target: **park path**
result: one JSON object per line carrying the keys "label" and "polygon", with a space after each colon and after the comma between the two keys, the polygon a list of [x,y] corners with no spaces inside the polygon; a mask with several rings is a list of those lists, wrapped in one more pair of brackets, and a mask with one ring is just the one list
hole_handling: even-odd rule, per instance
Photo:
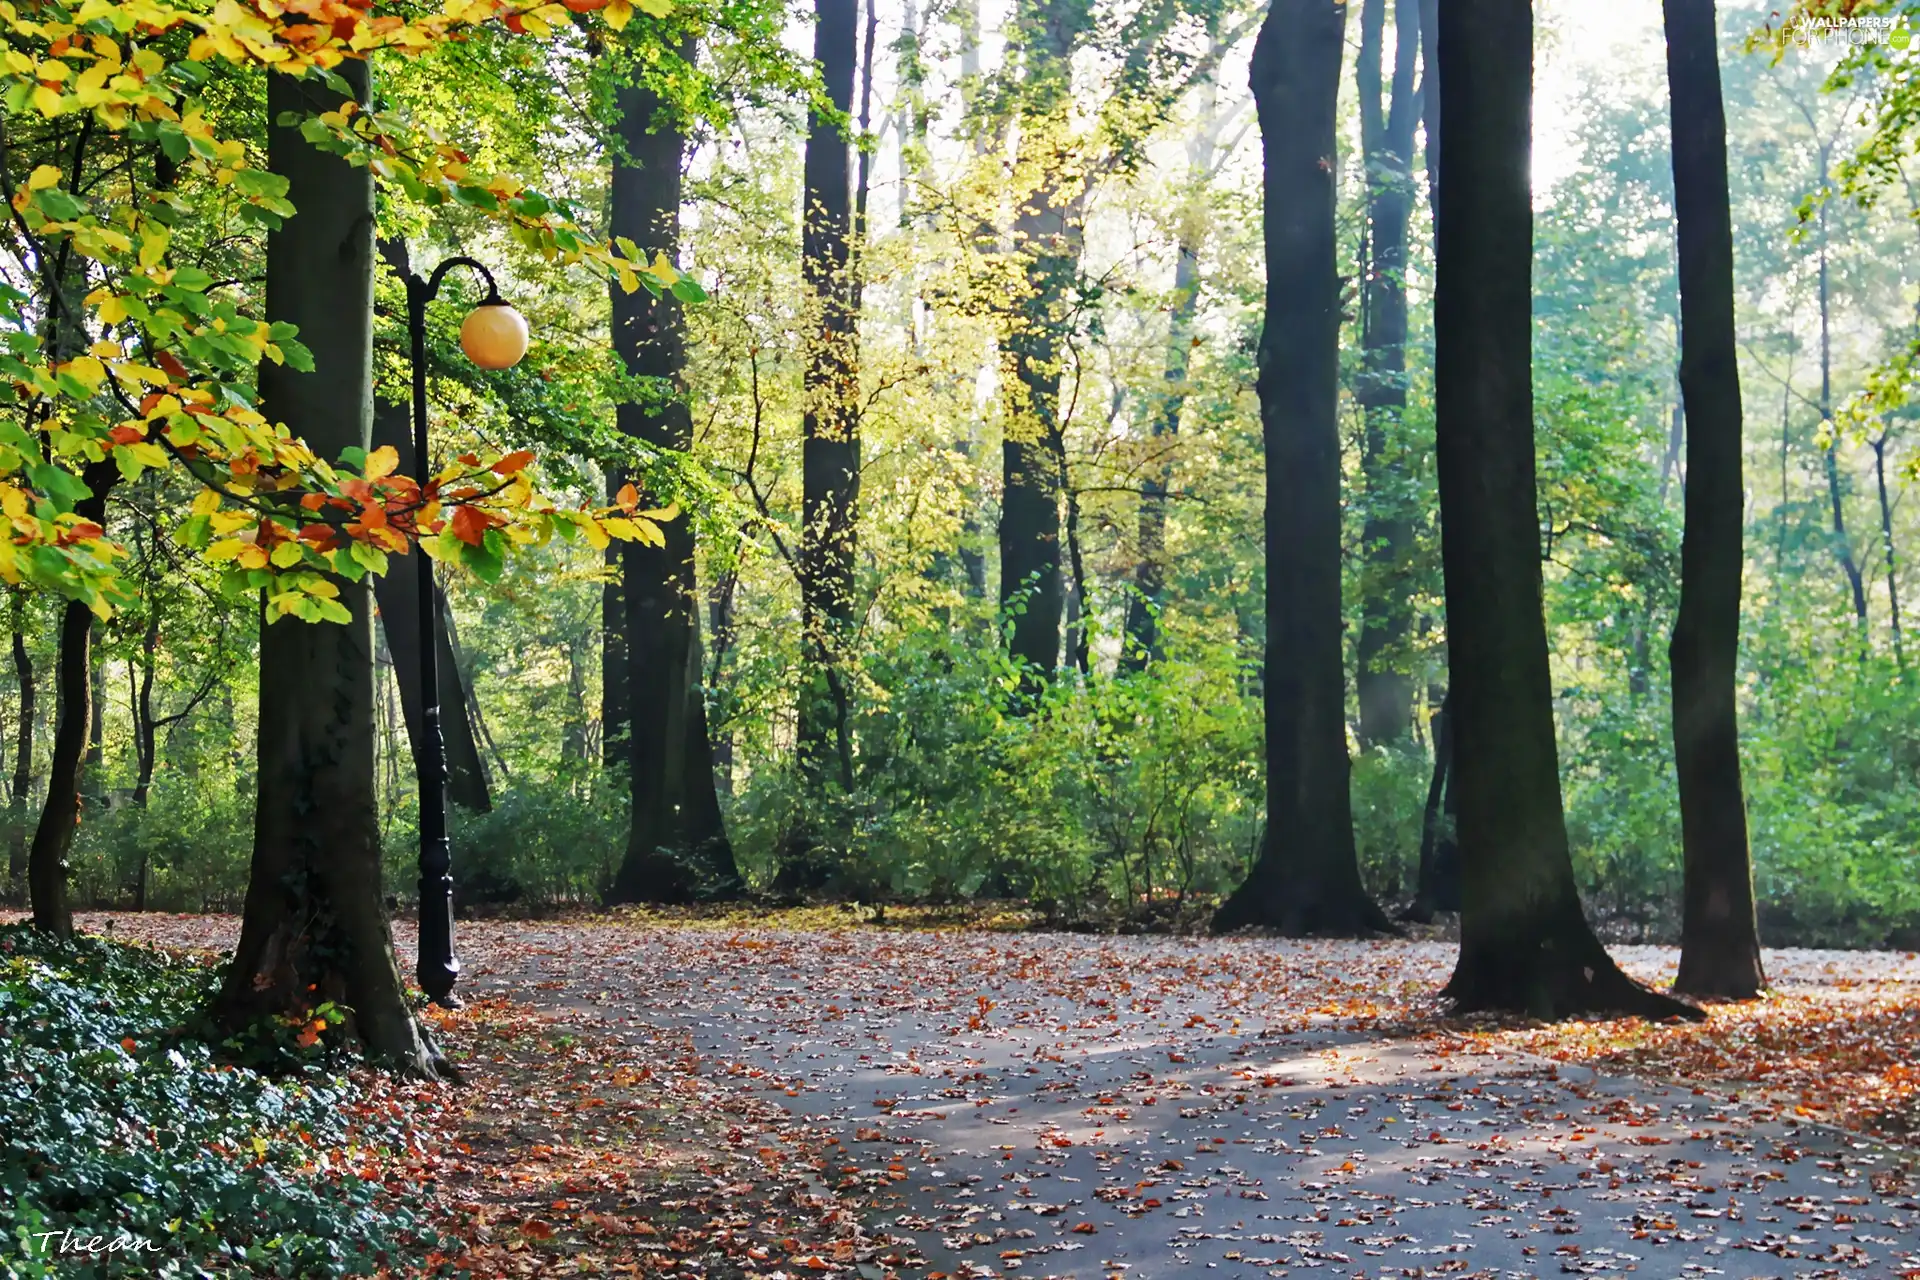
{"label": "park path", "polygon": [[[1445,975],[1450,949],[1436,944],[1154,939],[851,930],[800,932],[516,925],[495,944],[486,927],[465,933],[470,986],[564,1006],[624,1038],[683,1032],[717,1072],[786,1097],[786,1108],[837,1137],[827,1179],[876,1225],[913,1238],[931,1269],[957,1275],[1175,1276],[1194,1268],[1248,1276],[1319,1270],[1344,1276],[1614,1274],[1733,1277],[1920,1274],[1920,1203],[1875,1190],[1891,1154],[1839,1132],[1780,1118],[1775,1099],[1606,1077],[1434,1032],[1423,1001]],[[1783,987],[1829,984],[1837,973],[1906,985],[1920,979],[1920,967],[1905,958],[1774,953],[1770,967]],[[1672,954],[1647,947],[1623,956],[1642,977],[1658,977]]]}
{"label": "park path", "polygon": [[[1626,1274],[1662,1277],[1920,1276],[1920,1208],[1897,1173],[1901,1154],[1846,1132],[1797,1120],[1792,1106],[1757,1088],[1694,1088],[1606,1075],[1528,1055],[1438,1020],[1432,997],[1452,958],[1443,944],[1099,937],[947,931],[692,926],[601,920],[462,924],[463,993],[531,1004],[608,1047],[692,1050],[705,1083],[786,1111],[762,1132],[744,1118],[724,1140],[745,1153],[807,1139],[820,1144],[814,1187],[856,1212],[884,1249],[825,1267],[843,1274],[1159,1278],[1210,1270],[1226,1276],[1483,1277]],[[1768,971],[1787,993],[1920,994],[1920,961],[1888,953],[1771,952]],[[227,927],[208,917],[117,917],[118,934],[218,946]],[[1622,947],[1622,962],[1648,981],[1671,977],[1671,950]],[[400,925],[395,940],[410,955],[412,930]],[[735,1274],[794,1277],[792,1267]]]}

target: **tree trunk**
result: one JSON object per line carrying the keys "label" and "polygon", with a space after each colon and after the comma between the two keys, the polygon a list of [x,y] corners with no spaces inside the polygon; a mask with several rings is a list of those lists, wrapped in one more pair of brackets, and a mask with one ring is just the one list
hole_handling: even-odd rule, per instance
{"label": "tree trunk", "polygon": [[139,807],[147,808],[157,761],[157,725],[153,716],[152,697],[157,668],[161,618],[159,605],[156,597],[148,602],[149,613],[142,637],[138,665],[138,682],[134,690],[133,705],[136,758],[136,778],[131,800]]}
{"label": "tree trunk", "polygon": [[[1839,436],[1832,428],[1833,417],[1831,374],[1829,252],[1826,205],[1823,200],[1818,211],[1818,297],[1820,332],[1821,386],[1820,409],[1824,429],[1830,433],[1823,451],[1824,472],[1828,490],[1835,555],[1841,567],[1849,589],[1853,608],[1864,645],[1869,619],[1864,577],[1854,555],[1845,520],[1844,501],[1845,491],[1838,465]],[[1827,150],[1822,148],[1821,178],[1826,181],[1829,168]]]}
{"label": "tree trunk", "polygon": [[1584,917],[1575,884],[1561,803],[1549,663],[1543,613],[1530,374],[1532,14],[1528,0],[1447,0],[1439,14],[1438,51],[1444,107],[1436,305],[1437,446],[1460,847],[1463,861],[1462,947],[1447,993],[1462,1010],[1505,1009],[1551,1018],[1595,1010],[1700,1016],[1692,1007],[1634,984],[1612,962]]}
{"label": "tree trunk", "polygon": [[1461,898],[1459,849],[1457,839],[1457,793],[1454,783],[1453,762],[1454,754],[1450,707],[1443,697],[1433,719],[1433,770],[1424,808],[1415,897],[1403,918],[1428,924],[1438,912],[1458,912]]}
{"label": "tree trunk", "polygon": [[1886,455],[1890,442],[1887,430],[1883,428],[1882,433],[1871,442],[1875,456],[1875,471],[1889,603],[1890,633],[1897,666],[1903,673],[1906,668],[1897,576],[1897,562],[1890,496],[1886,476]]}
{"label": "tree trunk", "polygon": [[[801,768],[810,788],[819,788],[832,775],[844,791],[852,787],[851,724],[846,662],[854,628],[854,577],[860,473],[854,202],[848,139],[840,122],[812,111],[805,151],[802,268],[808,309],[803,426],[803,533],[801,555],[803,649],[798,748]],[[852,113],[859,30],[856,0],[816,0],[815,56],[830,103],[839,112]]]}
{"label": "tree trunk", "polygon": [[1346,8],[1320,0],[1275,0],[1256,41],[1250,70],[1264,153],[1264,229],[1267,277],[1266,312],[1258,353],[1258,382],[1266,465],[1267,630],[1265,704],[1268,810],[1264,846],[1247,879],[1216,913],[1215,930],[1261,924],[1289,934],[1356,934],[1392,928],[1362,887],[1353,835],[1345,715],[1341,594],[1341,447],[1338,418],[1340,305],[1336,260],[1336,110]]}
{"label": "tree trunk", "polygon": [[[492,797],[474,726],[475,708],[453,650],[445,593],[436,583],[436,607],[441,618],[436,629],[437,681],[448,770],[448,799],[472,812],[490,812]],[[393,666],[410,747],[418,740],[420,713],[420,630],[418,581],[419,563],[415,556],[392,557],[388,572],[374,582],[375,602]],[[387,446],[397,450],[399,474],[417,475],[407,404],[377,399],[374,409],[373,439],[376,447]]]}
{"label": "tree trunk", "polygon": [[1394,63],[1389,97],[1382,113],[1380,69],[1386,0],[1365,0],[1358,81],[1368,188],[1369,254],[1363,286],[1362,373],[1355,393],[1365,417],[1362,465],[1367,501],[1363,532],[1366,566],[1356,678],[1361,745],[1405,744],[1411,732],[1414,685],[1405,650],[1412,628],[1412,599],[1404,579],[1415,533],[1407,498],[1402,426],[1407,396],[1406,362],[1408,233],[1415,192],[1412,167],[1417,107],[1413,79],[1420,32],[1417,0],[1396,0]]}
{"label": "tree trunk", "polygon": [[[601,696],[601,758],[604,768],[613,769],[630,760],[627,753],[630,730],[624,597],[622,591],[623,544],[610,544],[604,554],[608,577],[602,589],[601,626],[602,691]],[[611,503],[628,478],[622,470],[609,474],[606,499]]]}
{"label": "tree trunk", "polygon": [[[736,896],[743,888],[718,801],[707,725],[691,521],[683,516],[663,524],[664,547],[624,543],[621,578],[632,811],[628,845],[607,899],[613,903],[684,902],[703,897]],[[677,255],[685,141],[683,125],[649,88],[624,84],[616,98],[622,154],[612,166],[612,230],[651,251]],[[684,395],[685,329],[681,306],[670,294],[612,291],[613,343],[627,374],[657,390],[646,403],[621,403],[617,410],[620,430],[661,450],[688,452],[693,444],[692,417]]]}
{"label": "tree trunk", "polygon": [[16,886],[21,885],[27,873],[28,855],[26,812],[31,790],[37,695],[34,665],[26,642],[26,596],[17,588],[12,594],[12,656],[19,699],[14,765],[9,800],[9,881]]}
{"label": "tree trunk", "polygon": [[1010,312],[1005,343],[1007,408],[1002,450],[1002,502],[999,536],[1001,609],[1008,614],[1009,650],[1027,669],[1026,691],[1031,694],[1059,665],[1066,582],[1062,566],[1060,499],[1066,464],[1058,414],[1064,353],[1061,340],[1080,258],[1084,196],[1068,142],[1071,58],[1089,19],[1083,7],[1070,0],[1017,0],[1012,41],[1023,63],[1021,152],[1016,167],[1032,185],[1022,194],[1011,237],[1024,279]]}
{"label": "tree trunk", "polygon": [[1694,995],[1752,999],[1763,987],[1737,729],[1736,695],[1743,554],[1742,410],[1735,321],[1733,253],[1725,131],[1714,0],[1665,0],[1682,344],[1680,377],[1687,422],[1681,603],[1670,644],[1672,719],[1682,821],[1684,864],[1682,952],[1674,990]]}
{"label": "tree trunk", "polygon": [[88,800],[98,802],[104,798],[103,780],[104,768],[104,721],[107,699],[106,675],[104,662],[90,658],[92,665],[90,672],[89,715],[88,736],[82,784]]}
{"label": "tree trunk", "polygon": [[[1196,130],[1188,146],[1188,186],[1180,213],[1171,311],[1163,371],[1165,398],[1153,423],[1138,518],[1138,553],[1133,592],[1128,598],[1124,621],[1123,669],[1140,671],[1163,654],[1160,617],[1165,595],[1165,535],[1174,448],[1186,400],[1201,282],[1200,256],[1208,229],[1207,184],[1212,174],[1221,118],[1216,75],[1210,70],[1198,86],[1199,108]],[[1208,56],[1217,64],[1221,51],[1218,18],[1210,23]]]}
{"label": "tree trunk", "polygon": [[[298,1016],[329,999],[352,1010],[349,1029],[377,1062],[422,1077],[453,1073],[415,1019],[406,999],[381,898],[381,852],[376,817],[372,593],[367,583],[341,582],[339,601],[351,614],[347,624],[309,624],[288,617],[261,627],[255,838],[241,936],[214,1011],[220,1024],[234,1031],[263,1016]],[[336,109],[342,99],[317,80],[274,73],[267,76],[268,158],[271,170],[287,178],[296,215],[267,237],[267,318],[294,323],[315,361],[311,374],[263,361],[260,376],[261,408],[323,457],[370,444],[374,201],[371,173],[313,147],[279,118]],[[356,100],[368,101],[368,64],[350,59],[337,68]]]}

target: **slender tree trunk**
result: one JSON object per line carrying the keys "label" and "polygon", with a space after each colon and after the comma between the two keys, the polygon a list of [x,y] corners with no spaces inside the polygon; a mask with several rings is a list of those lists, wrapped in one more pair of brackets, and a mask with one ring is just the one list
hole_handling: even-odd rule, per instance
{"label": "slender tree trunk", "polygon": [[1009,652],[1026,666],[1028,694],[1055,671],[1060,660],[1066,584],[1062,563],[1060,500],[1066,466],[1059,414],[1064,350],[1062,339],[1081,251],[1084,190],[1076,176],[1070,138],[1071,59],[1090,17],[1074,0],[1017,0],[1012,40],[1023,63],[1021,153],[1016,167],[1027,183],[1016,214],[1011,243],[1025,279],[1010,313],[1004,345],[1008,402],[1002,448],[1002,502],[999,535],[1001,608],[1009,615]]}
{"label": "slender tree trunk", "polygon": [[1872,443],[1875,457],[1875,469],[1889,605],[1891,639],[1898,668],[1904,672],[1906,666],[1897,577],[1896,549],[1892,519],[1892,508],[1886,474],[1886,455],[1890,443],[1887,431],[1883,431]]}
{"label": "slender tree trunk", "polygon": [[[720,810],[708,735],[691,522],[685,516],[663,524],[664,547],[626,543],[621,561],[632,808],[628,847],[608,896],[611,902],[676,902],[738,895],[742,884]],[[612,223],[614,232],[654,251],[677,254],[685,145],[684,124],[645,86],[627,84],[617,92],[622,155],[612,167]],[[626,372],[667,393],[649,403],[623,403],[617,408],[620,430],[658,448],[686,453],[693,445],[692,417],[684,395],[685,325],[680,305],[670,294],[657,299],[642,290],[629,295],[615,287],[612,295],[613,341]]]}
{"label": "slender tree trunk", "polygon": [[1417,107],[1413,82],[1420,31],[1417,0],[1396,0],[1394,62],[1389,96],[1383,113],[1380,70],[1386,0],[1365,0],[1358,81],[1367,177],[1370,256],[1363,285],[1362,374],[1355,393],[1366,417],[1362,463],[1367,499],[1363,533],[1366,567],[1356,680],[1361,744],[1370,746],[1407,742],[1411,732],[1414,684],[1404,653],[1412,628],[1412,599],[1404,576],[1414,537],[1401,435],[1407,396],[1406,364],[1408,232],[1416,190],[1412,172]]}
{"label": "slender tree trunk", "polygon": [[1404,918],[1427,924],[1439,912],[1458,912],[1461,898],[1459,852],[1456,836],[1457,797],[1452,766],[1454,754],[1450,709],[1444,696],[1433,718],[1433,769],[1424,809],[1415,898]]}
{"label": "slender tree trunk", "polygon": [[[1852,604],[1864,645],[1869,619],[1864,576],[1855,558],[1845,520],[1844,503],[1845,489],[1838,465],[1839,436],[1833,432],[1825,443],[1823,461],[1829,497],[1834,551],[1850,590]],[[1829,429],[1833,419],[1831,377],[1829,252],[1826,205],[1822,201],[1818,214],[1818,298],[1820,327],[1821,383],[1820,410],[1823,422]],[[1822,148],[1822,181],[1826,181],[1828,170],[1827,150]]]}
{"label": "slender tree trunk", "polygon": [[1530,165],[1533,24],[1529,0],[1446,0],[1439,13],[1438,52],[1445,119],[1435,314],[1438,464],[1460,847],[1463,861],[1462,945],[1447,993],[1461,1009],[1512,1009],[1550,1018],[1596,1009],[1661,1015],[1699,1011],[1632,983],[1611,960],[1584,917],[1575,884],[1560,795],[1549,661],[1543,614],[1530,374],[1532,201]]}
{"label": "slender tree trunk", "polygon": [[[622,589],[623,543],[609,545],[604,555],[608,578],[602,589],[600,633],[602,677],[601,705],[602,763],[609,770],[629,763],[628,746],[631,729],[628,707],[629,697],[624,595]],[[628,481],[624,472],[616,471],[608,477],[607,496],[609,503],[616,501],[619,490]]]}
{"label": "slender tree trunk", "polygon": [[[1166,394],[1153,424],[1138,516],[1138,561],[1123,624],[1125,640],[1121,656],[1122,669],[1141,670],[1163,654],[1159,615],[1165,600],[1165,540],[1173,456],[1186,400],[1201,283],[1200,256],[1208,231],[1207,183],[1211,177],[1221,121],[1216,77],[1211,70],[1197,88],[1199,103],[1196,130],[1188,145],[1187,189],[1180,213],[1171,310],[1163,372]],[[1221,52],[1219,19],[1210,21],[1208,56],[1217,64]]]}
{"label": "slender tree trunk", "polygon": [[[330,1000],[352,1010],[349,1028],[374,1060],[418,1076],[453,1074],[412,1014],[394,957],[391,933],[382,902],[374,759],[373,601],[367,583],[338,582],[349,623],[320,625],[289,618],[261,626],[257,792],[254,845],[241,936],[214,1011],[220,1024],[235,1030],[263,1016],[300,1016],[318,1002]],[[288,197],[299,212],[267,237],[267,318],[296,324],[315,361],[311,374],[263,361],[259,387],[263,410],[324,457],[370,445],[374,199],[371,173],[315,148],[279,119],[337,109],[341,97],[317,80],[274,73],[267,76],[268,166],[289,181]],[[351,59],[336,68],[355,100],[368,101],[368,65]]]}
{"label": "slender tree trunk", "polygon": [[1751,999],[1763,986],[1738,738],[1736,699],[1744,518],[1742,415],[1735,322],[1733,245],[1714,0],[1665,0],[1682,335],[1681,386],[1687,413],[1685,515],[1679,612],[1670,644],[1672,719],[1682,821],[1684,864],[1682,952],[1675,990],[1691,995]]}
{"label": "slender tree trunk", "polygon": [[36,678],[34,666],[26,641],[26,596],[17,588],[12,594],[12,657],[19,696],[14,765],[9,798],[9,880],[15,886],[21,885],[27,873],[28,845],[26,812],[33,780],[33,750],[36,727]]}
{"label": "slender tree trunk", "polygon": [[91,659],[88,738],[82,784],[88,799],[97,802],[104,798],[103,782],[104,766],[104,720],[107,703],[107,686],[104,660]]}
{"label": "slender tree trunk", "polygon": [[[849,694],[845,666],[853,633],[860,460],[858,409],[856,231],[849,144],[842,125],[815,111],[805,149],[802,272],[809,301],[803,428],[803,539],[801,557],[804,656],[798,742],[803,772],[816,787],[832,775],[843,790],[852,789]],[[815,56],[829,100],[837,110],[851,115],[859,47],[857,0],[816,0]]]}
{"label": "slender tree trunk", "polygon": [[132,795],[133,803],[141,808],[147,808],[157,761],[157,740],[158,728],[153,715],[152,697],[157,668],[161,621],[158,600],[150,601],[147,624],[143,632],[138,663],[138,683],[134,690],[133,706],[136,750],[136,780]]}
{"label": "slender tree trunk", "polygon": [[1267,640],[1265,693],[1267,820],[1264,848],[1246,880],[1218,909],[1214,929],[1262,924],[1289,934],[1357,934],[1393,927],[1362,887],[1353,832],[1345,715],[1341,591],[1341,447],[1338,418],[1340,306],[1336,259],[1336,111],[1345,18],[1345,4],[1315,0],[1274,0],[1255,44],[1250,71],[1264,150],[1263,219],[1267,270],[1266,313],[1258,353],[1258,381],[1266,465]]}

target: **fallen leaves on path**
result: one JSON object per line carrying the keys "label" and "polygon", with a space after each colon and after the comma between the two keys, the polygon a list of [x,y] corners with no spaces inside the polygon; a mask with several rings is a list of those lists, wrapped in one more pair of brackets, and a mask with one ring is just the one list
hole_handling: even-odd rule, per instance
{"label": "fallen leaves on path", "polygon": [[1650,1024],[1637,1019],[1572,1023],[1484,1036],[1487,1044],[1508,1044],[1564,1062],[1575,1062],[1613,1073],[1629,1073],[1688,1082],[1748,1086],[1759,1103],[1750,1113],[1760,1121],[1784,1114],[1837,1123],[1890,1142],[1905,1143],[1920,1138],[1920,988],[1898,983],[1895,989],[1866,992],[1840,985],[1823,991],[1780,993],[1758,1001],[1710,1006],[1705,1024]]}

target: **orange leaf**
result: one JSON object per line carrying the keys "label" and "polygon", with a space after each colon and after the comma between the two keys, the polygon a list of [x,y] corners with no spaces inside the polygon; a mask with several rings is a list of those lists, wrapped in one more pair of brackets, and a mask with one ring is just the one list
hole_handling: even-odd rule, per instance
{"label": "orange leaf", "polygon": [[475,507],[461,506],[456,509],[452,517],[452,531],[456,538],[470,545],[477,546],[481,545],[489,523],[487,516]]}
{"label": "orange leaf", "polygon": [[534,455],[531,451],[522,450],[507,454],[494,463],[491,469],[496,474],[503,476],[512,475],[523,469],[534,460]]}
{"label": "orange leaf", "polygon": [[131,1037],[126,1037],[121,1042],[121,1047],[129,1053],[134,1052],[137,1046],[135,1040]]}
{"label": "orange leaf", "polygon": [[616,498],[618,505],[623,509],[629,512],[635,511],[639,503],[639,496],[635,486],[631,483],[626,483],[619,491]]}

